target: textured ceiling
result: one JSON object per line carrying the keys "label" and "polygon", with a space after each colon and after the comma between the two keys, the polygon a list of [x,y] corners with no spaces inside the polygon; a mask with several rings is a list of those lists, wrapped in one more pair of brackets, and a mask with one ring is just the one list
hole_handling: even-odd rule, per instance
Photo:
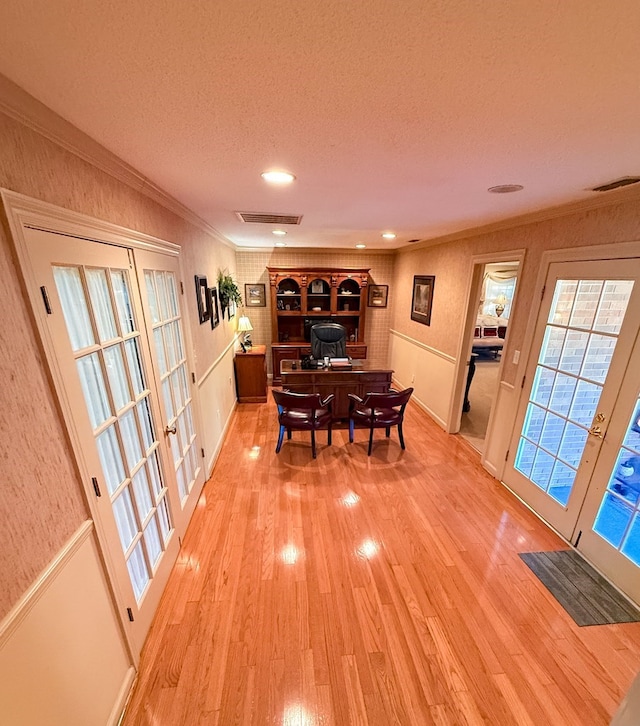
{"label": "textured ceiling", "polygon": [[[273,246],[272,226],[241,224],[234,211],[303,214],[302,225],[288,228],[288,246],[351,247],[358,242],[381,249],[405,245],[408,240],[432,238],[564,203],[592,198],[589,187],[640,171],[640,67],[638,59],[640,4],[637,0],[490,0],[391,0],[302,2],[298,0],[229,0],[222,2],[169,2],[165,0],[4,0],[0,5],[0,72],[148,177],[239,246]],[[273,167],[289,169],[298,179],[289,189],[271,189],[260,179],[260,172]],[[521,183],[525,190],[511,195],[487,194],[488,186]],[[399,235],[394,242],[382,240],[379,233],[388,229]]]}

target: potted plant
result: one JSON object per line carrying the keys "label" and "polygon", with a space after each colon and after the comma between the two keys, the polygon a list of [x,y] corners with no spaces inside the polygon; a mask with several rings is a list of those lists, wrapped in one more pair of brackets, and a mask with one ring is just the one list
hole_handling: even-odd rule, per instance
{"label": "potted plant", "polygon": [[232,276],[226,271],[219,271],[218,278],[218,286],[220,301],[223,310],[229,307],[231,302],[238,306],[243,306],[242,297],[239,289]]}

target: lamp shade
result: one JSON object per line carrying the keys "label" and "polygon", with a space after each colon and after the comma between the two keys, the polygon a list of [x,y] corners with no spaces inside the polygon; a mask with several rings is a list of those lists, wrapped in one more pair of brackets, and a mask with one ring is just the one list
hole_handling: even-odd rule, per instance
{"label": "lamp shade", "polygon": [[244,315],[239,317],[237,330],[240,332],[245,332],[252,331],[253,329],[252,325],[248,317]]}
{"label": "lamp shade", "polygon": [[503,294],[499,294],[495,301],[495,304],[499,305],[506,306],[508,301],[505,295]]}

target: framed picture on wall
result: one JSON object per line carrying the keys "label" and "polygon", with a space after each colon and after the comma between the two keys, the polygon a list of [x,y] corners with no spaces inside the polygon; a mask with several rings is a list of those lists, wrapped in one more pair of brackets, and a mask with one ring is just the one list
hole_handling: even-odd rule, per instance
{"label": "framed picture on wall", "polygon": [[195,275],[195,281],[197,300],[199,319],[200,325],[210,319],[210,308],[208,302],[208,295],[207,280],[206,276]]}
{"label": "framed picture on wall", "polygon": [[388,291],[388,285],[368,285],[368,301],[367,303],[369,307],[381,307],[379,308],[387,307]]}
{"label": "framed picture on wall", "polygon": [[258,284],[245,284],[245,302],[247,307],[266,307],[266,297],[265,284],[256,283]]}
{"label": "framed picture on wall", "polygon": [[426,325],[430,325],[431,315],[432,310],[435,276],[414,276],[413,290],[411,310],[411,319],[418,322]]}
{"label": "framed picture on wall", "polygon": [[210,316],[211,324],[211,328],[214,329],[218,325],[220,321],[217,287],[212,287],[208,289],[208,297]]}

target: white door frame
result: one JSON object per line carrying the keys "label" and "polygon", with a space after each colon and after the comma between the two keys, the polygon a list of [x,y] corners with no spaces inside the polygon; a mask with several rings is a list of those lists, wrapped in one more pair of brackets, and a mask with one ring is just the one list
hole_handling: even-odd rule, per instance
{"label": "white door frame", "polygon": [[[101,527],[91,484],[91,477],[86,467],[79,436],[73,425],[72,407],[65,393],[52,339],[49,332],[42,300],[37,294],[38,287],[29,260],[25,229],[30,227],[96,242],[166,254],[179,258],[180,246],[148,235],[79,213],[68,210],[6,189],[0,189],[0,193],[19,263],[19,269],[24,279],[28,297],[53,381],[56,395],[60,404],[74,455],[80,472],[85,499],[93,521],[114,607],[118,614],[124,639],[133,663],[137,666],[139,662],[139,647],[131,639],[127,625],[126,603],[118,591],[114,569],[110,559],[105,533]],[[184,306],[185,320],[183,331],[189,368],[194,371],[192,356],[193,348],[188,314],[189,306]],[[203,442],[200,409],[194,396],[194,424],[199,440]],[[195,500],[200,492],[193,492]]]}

